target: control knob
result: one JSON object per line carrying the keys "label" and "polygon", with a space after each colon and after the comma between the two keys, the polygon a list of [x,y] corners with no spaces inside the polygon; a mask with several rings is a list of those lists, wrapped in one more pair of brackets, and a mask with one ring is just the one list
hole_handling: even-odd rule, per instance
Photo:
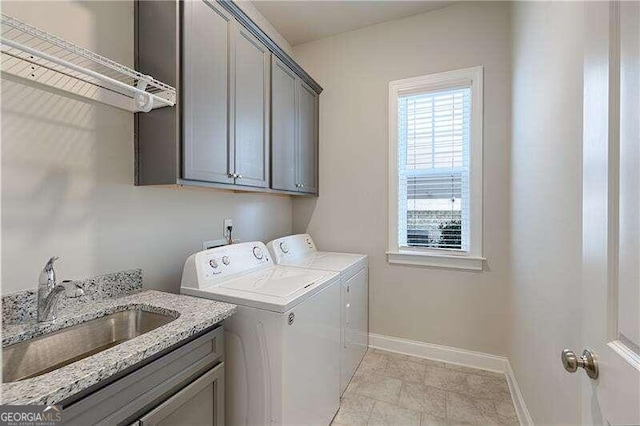
{"label": "control knob", "polygon": [[259,260],[261,260],[264,256],[262,249],[258,246],[254,246],[253,249],[253,253],[255,257]]}

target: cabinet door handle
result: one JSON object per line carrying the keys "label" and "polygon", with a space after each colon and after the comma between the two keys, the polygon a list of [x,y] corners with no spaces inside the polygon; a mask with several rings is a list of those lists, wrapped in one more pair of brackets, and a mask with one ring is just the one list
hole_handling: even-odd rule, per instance
{"label": "cabinet door handle", "polygon": [[233,178],[234,178],[234,179],[238,177],[239,176],[235,173],[230,173],[229,172],[228,177]]}
{"label": "cabinet door handle", "polygon": [[241,174],[237,174],[236,177],[237,178],[241,179],[243,176]]}

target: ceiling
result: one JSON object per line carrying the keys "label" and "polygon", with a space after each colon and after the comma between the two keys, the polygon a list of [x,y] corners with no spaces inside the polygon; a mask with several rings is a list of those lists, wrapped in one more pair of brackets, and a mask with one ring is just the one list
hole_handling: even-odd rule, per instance
{"label": "ceiling", "polygon": [[293,46],[386,21],[403,18],[441,8],[450,5],[454,1],[424,1],[380,0],[376,1],[364,0],[349,0],[345,1],[323,0],[302,1],[298,0],[254,0],[253,4],[288,42]]}

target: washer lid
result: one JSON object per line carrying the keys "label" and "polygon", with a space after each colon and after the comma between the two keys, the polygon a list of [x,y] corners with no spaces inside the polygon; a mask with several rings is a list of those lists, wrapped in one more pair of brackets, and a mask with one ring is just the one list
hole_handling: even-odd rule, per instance
{"label": "washer lid", "polygon": [[319,271],[311,271],[272,267],[234,279],[221,283],[219,288],[223,288],[269,296],[280,297],[285,298],[305,288],[311,287],[316,283],[325,280],[330,275]]}
{"label": "washer lid", "polygon": [[213,283],[200,287],[181,286],[181,292],[189,295],[211,299],[244,306],[284,313],[308,299],[325,288],[339,282],[340,277],[338,273],[333,271],[308,269],[283,266],[270,266],[218,283]]}

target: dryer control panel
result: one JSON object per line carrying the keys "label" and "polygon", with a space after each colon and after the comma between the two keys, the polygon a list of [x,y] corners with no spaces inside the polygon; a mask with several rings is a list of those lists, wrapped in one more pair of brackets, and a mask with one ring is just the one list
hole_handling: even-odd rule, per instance
{"label": "dryer control panel", "polygon": [[296,257],[313,252],[317,251],[315,244],[310,235],[306,234],[298,234],[277,239],[272,241],[266,245],[274,258],[276,264],[279,264],[283,260]]}
{"label": "dryer control panel", "polygon": [[183,272],[182,287],[201,288],[225,281],[239,275],[256,269],[274,265],[269,252],[263,242],[249,242],[213,248],[193,254],[186,261]]}

